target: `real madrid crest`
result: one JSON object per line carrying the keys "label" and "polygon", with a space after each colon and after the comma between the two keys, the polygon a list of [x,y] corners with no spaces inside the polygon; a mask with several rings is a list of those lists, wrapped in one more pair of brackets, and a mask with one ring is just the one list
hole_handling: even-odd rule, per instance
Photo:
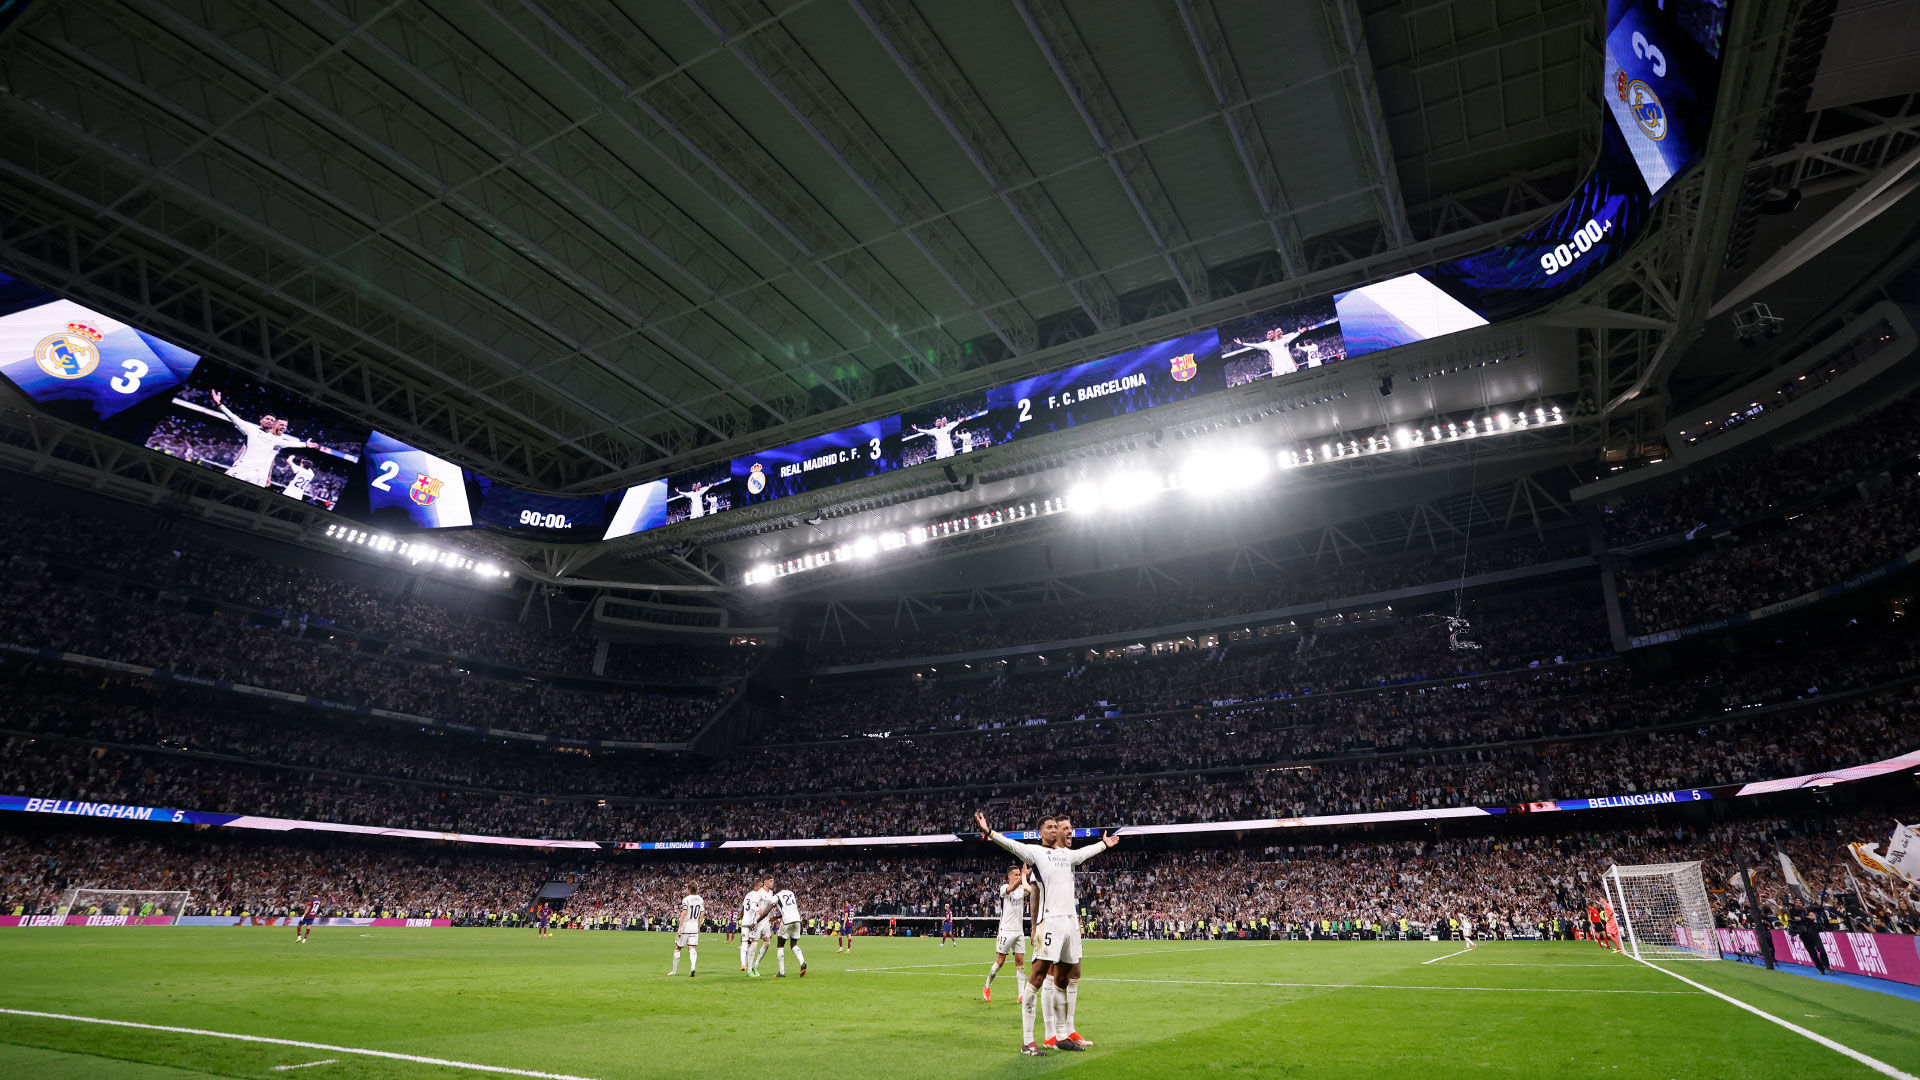
{"label": "real madrid crest", "polygon": [[762,463],[752,463],[746,482],[747,489],[750,494],[757,495],[763,492],[767,483],[767,479]]}
{"label": "real madrid crest", "polygon": [[65,380],[79,379],[88,376],[99,366],[98,344],[105,335],[91,325],[70,321],[62,331],[42,339],[35,347],[34,354],[37,365],[50,376]]}
{"label": "real madrid crest", "polygon": [[1648,84],[1643,81],[1631,79],[1623,69],[1615,73],[1616,95],[1625,103],[1636,124],[1647,137],[1655,141],[1663,140],[1667,132],[1667,116],[1659,98]]}

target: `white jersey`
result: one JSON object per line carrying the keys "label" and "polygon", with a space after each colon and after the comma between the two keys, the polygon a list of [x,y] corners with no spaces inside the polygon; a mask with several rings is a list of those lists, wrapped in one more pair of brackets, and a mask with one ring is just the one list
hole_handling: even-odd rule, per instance
{"label": "white jersey", "polygon": [[746,913],[742,925],[752,925],[758,927],[763,927],[770,923],[775,903],[774,894],[765,890],[755,890],[748,894],[744,908]]}
{"label": "white jersey", "polygon": [[773,895],[773,901],[782,923],[790,926],[798,923],[801,917],[795,894],[790,889],[781,889]]}
{"label": "white jersey", "polygon": [[1048,848],[1012,840],[999,833],[990,833],[990,838],[997,844],[1024,862],[1035,867],[1036,880],[1032,885],[1037,901],[1037,920],[1060,919],[1077,924],[1077,907],[1074,883],[1074,868],[1106,849],[1104,842],[1098,842],[1076,849]]}
{"label": "white jersey", "polygon": [[706,489],[697,487],[694,491],[684,494],[689,502],[689,519],[696,519],[705,516],[707,512],[707,506],[704,494]]}
{"label": "white jersey", "polygon": [[1263,340],[1247,343],[1252,347],[1268,353],[1272,374],[1276,376],[1295,372],[1298,368],[1291,346],[1292,337],[1288,336],[1278,340]]}
{"label": "white jersey", "polygon": [[221,404],[220,410],[246,439],[246,446],[226,471],[226,475],[265,487],[270,485],[272,466],[280,451],[286,448],[307,445],[307,440],[289,435],[281,435],[262,430],[257,423],[248,423]]}
{"label": "white jersey", "polygon": [[294,477],[285,487],[283,492],[286,496],[299,500],[305,499],[309,493],[309,487],[315,475],[315,470],[296,464],[290,464]]}
{"label": "white jersey", "polygon": [[682,902],[683,912],[680,919],[679,932],[683,934],[698,933],[704,908],[702,899],[698,894],[686,896]]}
{"label": "white jersey", "polygon": [[940,426],[930,429],[915,429],[916,431],[933,439],[934,447],[934,456],[936,460],[949,458],[955,456],[956,452],[953,438],[954,430],[952,426]]}
{"label": "white jersey", "polygon": [[998,935],[1018,934],[1022,933],[1027,898],[1032,890],[1027,884],[1023,883],[1017,886],[1000,885],[999,890],[1001,901],[1001,910],[998,928]]}

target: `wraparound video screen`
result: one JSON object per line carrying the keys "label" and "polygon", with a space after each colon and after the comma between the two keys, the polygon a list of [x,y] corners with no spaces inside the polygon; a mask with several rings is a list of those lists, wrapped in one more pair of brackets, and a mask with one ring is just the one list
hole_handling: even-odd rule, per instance
{"label": "wraparound video screen", "polygon": [[1718,86],[1727,7],[1723,0],[1607,0],[1601,96],[1606,104],[1600,158],[1566,205],[1520,236],[1493,249],[1327,296],[1308,298],[1178,338],[1133,348],[749,455],[699,466],[604,495],[562,496],[522,491],[266,387],[125,324],[0,278],[0,372],[45,411],[385,528],[483,528],[552,542],[611,539],[930,463],[949,462],[991,448],[1263,380],[1299,377],[1318,367],[1526,315],[1570,294],[1618,259],[1645,230],[1653,203],[1703,154]]}

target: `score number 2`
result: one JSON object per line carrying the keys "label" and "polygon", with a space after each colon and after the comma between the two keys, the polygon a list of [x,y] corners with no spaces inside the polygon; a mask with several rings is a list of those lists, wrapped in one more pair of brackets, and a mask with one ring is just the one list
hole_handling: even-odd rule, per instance
{"label": "score number 2", "polygon": [[1548,277],[1570,266],[1600,243],[1611,228],[1611,220],[1603,224],[1596,219],[1590,219],[1575,232],[1569,243],[1562,243],[1541,254],[1539,262]]}
{"label": "score number 2", "polygon": [[370,481],[370,486],[383,492],[391,492],[390,483],[397,478],[400,470],[396,462],[388,460],[380,463],[379,471],[375,478]]}

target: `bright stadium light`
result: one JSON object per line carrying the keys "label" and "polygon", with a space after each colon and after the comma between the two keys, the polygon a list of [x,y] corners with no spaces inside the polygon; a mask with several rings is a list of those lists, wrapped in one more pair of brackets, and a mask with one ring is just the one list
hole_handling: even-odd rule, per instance
{"label": "bright stadium light", "polygon": [[1240,491],[1259,483],[1271,469],[1269,458],[1265,453],[1241,448],[1236,448],[1215,454],[1201,454],[1189,459],[1179,471],[1179,487],[1206,496]]}
{"label": "bright stadium light", "polygon": [[1068,508],[1076,511],[1087,512],[1096,512],[1103,504],[1101,487],[1090,482],[1083,482],[1069,489],[1066,496]]}
{"label": "bright stadium light", "polygon": [[850,556],[855,559],[867,559],[875,555],[879,549],[879,543],[873,536],[867,535],[856,539],[849,549]]}
{"label": "bright stadium light", "polygon": [[1136,472],[1121,472],[1109,476],[1102,486],[1102,494],[1105,504],[1118,509],[1127,509],[1139,506],[1152,500],[1163,488],[1162,480],[1156,475]]}

